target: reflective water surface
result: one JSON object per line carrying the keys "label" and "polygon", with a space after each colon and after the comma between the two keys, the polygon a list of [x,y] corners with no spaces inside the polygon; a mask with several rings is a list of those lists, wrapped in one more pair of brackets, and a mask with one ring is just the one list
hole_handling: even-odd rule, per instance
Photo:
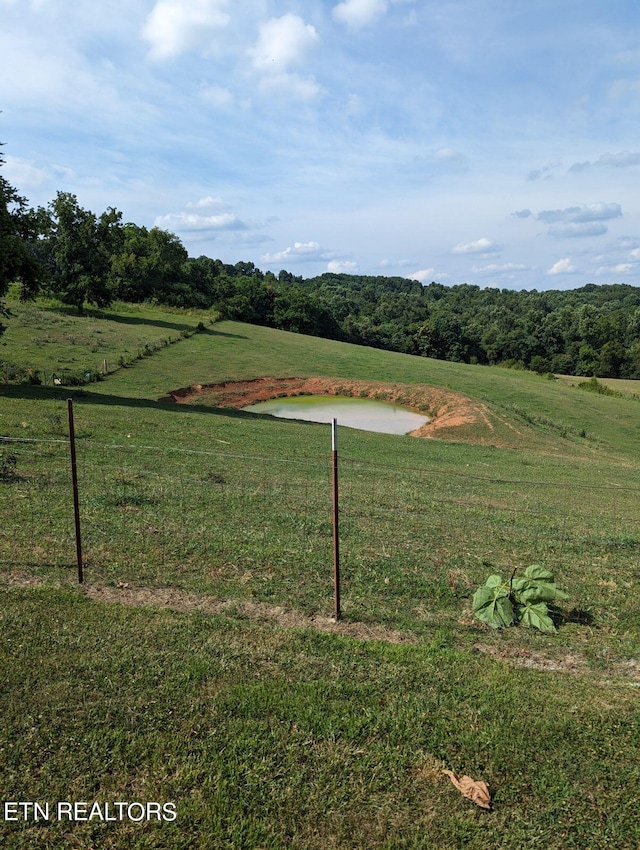
{"label": "reflective water surface", "polygon": [[406,434],[420,427],[430,421],[428,417],[403,406],[389,402],[365,398],[348,398],[336,396],[298,396],[289,398],[273,399],[248,406],[242,409],[249,412],[268,414],[280,418],[295,419],[314,422],[329,423],[336,417],[339,426],[390,434]]}

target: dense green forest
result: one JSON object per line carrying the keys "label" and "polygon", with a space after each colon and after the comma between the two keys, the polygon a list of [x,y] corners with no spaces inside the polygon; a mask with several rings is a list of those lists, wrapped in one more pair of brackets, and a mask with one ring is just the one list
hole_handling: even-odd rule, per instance
{"label": "dense green forest", "polygon": [[[191,258],[178,237],[168,231],[122,222],[122,213],[111,207],[99,215],[82,208],[73,194],[60,192],[48,206],[35,209],[0,175],[0,300],[13,282],[19,286],[22,299],[34,298],[37,293],[50,294],[83,312],[87,303],[103,307],[117,300],[128,302],[151,301],[172,306],[216,309],[223,317],[297,332],[428,357],[482,364],[499,364],[538,371],[590,376],[640,378],[640,288],[622,284],[598,286],[592,284],[570,291],[520,291],[492,289],[465,284],[448,287],[435,282],[427,286],[405,278],[329,274],[305,280],[283,269],[278,275],[262,271],[249,261],[232,265],[204,256]],[[0,301],[0,316],[10,319]]]}

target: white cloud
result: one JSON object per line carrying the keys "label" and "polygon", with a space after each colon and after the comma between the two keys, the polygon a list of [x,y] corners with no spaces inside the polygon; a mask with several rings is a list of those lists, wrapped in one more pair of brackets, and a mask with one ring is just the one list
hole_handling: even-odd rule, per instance
{"label": "white cloud", "polygon": [[610,275],[627,274],[631,272],[635,273],[638,267],[638,263],[619,263],[614,265],[604,266],[599,267],[595,272],[596,276]]}
{"label": "white cloud", "polygon": [[640,248],[640,239],[636,237],[627,235],[619,237],[612,245],[613,250],[617,249],[626,250],[636,249]]}
{"label": "white cloud", "polygon": [[416,280],[424,284],[426,281],[430,282],[434,280],[436,274],[434,268],[429,268],[416,271],[408,275],[408,279],[412,280]]}
{"label": "white cloud", "polygon": [[224,213],[219,215],[201,216],[184,212],[177,214],[171,214],[157,217],[155,221],[155,225],[161,228],[166,229],[185,231],[218,230],[241,229],[246,226],[232,213]]}
{"label": "white cloud", "polygon": [[596,168],[626,168],[635,166],[640,164],[640,152],[623,151],[615,154],[609,153],[602,154],[597,160],[593,161],[576,162],[569,168],[569,172],[578,173],[593,167]]}
{"label": "white cloud", "polygon": [[551,225],[548,230],[548,234],[555,238],[576,238],[593,237],[603,235],[607,233],[608,229],[607,225],[601,222],[594,221],[592,222],[575,222],[559,223]]}
{"label": "white cloud", "polygon": [[229,16],[223,10],[229,0],[157,0],[145,23],[142,33],[144,39],[150,43],[150,52],[152,57],[159,60],[168,59],[192,50],[206,50],[212,46],[216,34],[229,23]]}
{"label": "white cloud", "polygon": [[184,232],[206,232],[247,230],[248,226],[234,213],[228,210],[228,206],[221,197],[209,195],[193,201],[188,202],[181,212],[155,217],[155,226],[173,231]]}
{"label": "white cloud", "polygon": [[452,253],[457,254],[485,254],[498,253],[502,250],[502,246],[495,242],[484,237],[475,241],[467,243],[459,243],[452,249]]}
{"label": "white cloud", "polygon": [[255,68],[264,73],[270,73],[281,74],[292,65],[304,64],[311,50],[316,47],[319,42],[319,37],[314,26],[310,24],[305,24],[301,17],[288,13],[279,18],[273,18],[261,25],[259,29],[259,36],[256,45],[248,51]]}
{"label": "white cloud", "polygon": [[[92,63],[90,57],[83,55],[74,42],[75,31],[73,22],[65,28],[56,21],[48,21],[46,26],[34,27],[34,31],[12,32],[10,26],[6,31],[0,26],[0,79],[11,79],[11,85],[5,87],[2,97],[2,109],[10,110],[14,106],[18,112],[25,109],[39,116],[40,122],[46,121],[50,114],[58,116],[61,123],[70,132],[77,131],[75,121],[80,115],[83,129],[97,118],[109,123],[116,113],[120,127],[130,107],[129,98],[134,101],[136,96],[127,91],[127,97],[121,97],[117,90],[120,69],[115,70],[109,62]],[[42,160],[47,160],[51,154],[46,148]]]}
{"label": "white cloud", "polygon": [[496,273],[527,270],[531,268],[523,264],[507,263],[505,264],[491,264],[482,267],[474,266],[472,271],[479,274],[486,273]]}
{"label": "white cloud", "polygon": [[564,209],[548,210],[544,210],[537,214],[537,219],[549,224],[556,223],[579,223],[601,221],[617,218],[622,216],[622,209],[619,203],[605,203],[599,202],[588,205],[583,204],[574,206]]}
{"label": "white cloud", "polygon": [[4,162],[5,174],[12,184],[22,187],[28,186],[35,187],[40,186],[48,182],[50,178],[50,173],[44,169],[39,167],[28,161],[9,155],[5,155]]}
{"label": "white cloud", "polygon": [[19,194],[23,194],[24,190],[36,189],[46,186],[54,181],[63,181],[67,183],[73,180],[76,176],[72,169],[52,163],[45,168],[27,160],[7,154],[4,157],[4,174],[10,182],[18,188]]}
{"label": "white cloud", "polygon": [[208,195],[196,201],[188,202],[186,206],[189,209],[208,210],[224,208],[226,205],[222,198],[215,196],[216,197]]}
{"label": "white cloud", "polygon": [[353,274],[358,272],[358,266],[357,262],[351,261],[344,261],[332,260],[327,265],[327,271],[332,273],[341,274]]}
{"label": "white cloud", "polygon": [[524,219],[530,218],[533,214],[530,209],[521,209],[523,210],[516,211],[512,213],[512,216],[517,218]]}
{"label": "white cloud", "polygon": [[329,259],[332,254],[323,250],[319,242],[312,241],[305,243],[295,242],[293,246],[288,247],[282,251],[273,254],[267,253],[260,258],[261,262],[272,264],[272,263],[305,261],[310,260],[320,261]]}
{"label": "white cloud", "polygon": [[573,163],[568,169],[569,173],[579,173],[588,169],[592,167],[594,163],[587,161]]}
{"label": "white cloud", "polygon": [[599,202],[587,205],[583,204],[563,209],[545,210],[538,213],[537,219],[549,225],[548,234],[556,238],[569,238],[592,237],[603,235],[608,232],[608,226],[603,222],[623,216],[621,205],[617,203],[605,203]]}
{"label": "white cloud", "polygon": [[596,267],[595,275],[600,277],[605,275],[616,276],[633,274],[638,275],[640,268],[640,239],[630,236],[623,236],[606,246],[604,252],[590,257],[589,262]]}
{"label": "white cloud", "polygon": [[547,272],[548,275],[570,274],[575,273],[577,269],[571,262],[570,258],[563,258],[555,263]]}
{"label": "white cloud", "polygon": [[333,8],[333,16],[339,21],[353,28],[358,28],[368,26],[372,24],[386,12],[388,5],[387,0],[345,0]]}
{"label": "white cloud", "polygon": [[530,171],[528,175],[528,181],[547,180],[552,180],[554,175],[554,171],[561,166],[561,162],[557,161],[553,161],[548,163],[540,168]]}
{"label": "white cloud", "polygon": [[296,72],[290,70],[291,66],[299,66],[305,64],[310,54],[319,42],[319,37],[314,25],[306,24],[299,16],[288,13],[279,18],[272,18],[260,26],[258,39],[255,45],[247,51],[251,58],[254,69],[262,75],[258,89],[264,94],[283,93],[301,100],[310,100],[320,94],[322,89],[313,76],[303,76]]}

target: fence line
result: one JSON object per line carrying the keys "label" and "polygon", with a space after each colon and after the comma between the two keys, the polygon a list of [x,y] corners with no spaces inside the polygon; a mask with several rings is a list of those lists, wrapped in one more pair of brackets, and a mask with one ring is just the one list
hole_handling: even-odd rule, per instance
{"label": "fence line", "polygon": [[[259,461],[265,461],[281,464],[305,466],[315,465],[324,466],[329,462],[326,458],[312,457],[299,460],[281,456],[240,454],[198,449],[187,449],[183,447],[125,443],[102,443],[91,441],[91,448],[108,450],[168,452],[189,455],[199,455],[221,459]],[[447,469],[446,473],[447,477],[479,482],[529,487],[565,488],[619,492],[626,491],[640,494],[640,486],[632,487],[616,484],[606,484],[570,482],[557,482],[545,480],[502,478],[474,474]],[[370,461],[347,459],[352,468],[360,467],[371,470],[376,469],[387,472],[406,472],[415,475],[437,475],[435,471],[431,470]],[[69,439],[20,438],[0,436],[0,443],[11,444],[60,444],[69,447]]]}
{"label": "fence line", "polygon": [[[312,610],[330,608],[332,595],[332,460],[328,445],[326,457],[290,458],[196,449],[130,444],[107,444],[84,437],[77,442],[79,501],[87,581],[179,586],[228,597],[245,595]],[[613,484],[522,480],[371,462],[340,456],[340,553],[347,614],[380,609],[382,618],[437,589],[444,600],[459,573],[475,583],[488,562],[500,567],[539,560],[562,564],[568,577],[597,588],[596,567],[602,566],[633,577],[640,545],[638,488]],[[15,468],[0,467],[0,567],[63,571],[74,568],[74,527],[68,439],[0,438],[0,465],[8,453],[16,458]]]}

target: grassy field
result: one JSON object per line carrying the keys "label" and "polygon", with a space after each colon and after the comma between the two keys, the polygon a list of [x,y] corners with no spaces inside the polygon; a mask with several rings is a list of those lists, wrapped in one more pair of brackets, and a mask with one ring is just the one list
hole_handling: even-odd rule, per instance
{"label": "grassy field", "polygon": [[[80,318],[50,305],[11,305],[13,316],[0,344],[0,359],[24,376],[95,371],[106,358],[114,372],[83,387],[0,384],[0,563],[3,717],[0,732],[0,801],[78,801],[173,802],[176,821],[0,821],[0,835],[7,847],[386,848],[638,848],[637,786],[640,743],[639,575],[640,407],[633,386],[619,386],[619,397],[597,394],[529,373],[426,360],[230,322],[213,324],[209,315],[121,305]],[[277,420],[199,403],[182,406],[159,401],[173,388],[266,376],[317,376],[449,389],[483,404],[489,420],[429,441],[340,429],[340,513],[344,624],[332,625],[330,439],[327,426]],[[553,637],[520,628],[495,633],[472,619],[469,598],[492,571],[506,575],[535,561],[551,568],[570,599],[560,607]],[[74,397],[86,582],[76,586],[66,405]],[[443,767],[489,782],[493,810],[482,812],[452,788]]]}

